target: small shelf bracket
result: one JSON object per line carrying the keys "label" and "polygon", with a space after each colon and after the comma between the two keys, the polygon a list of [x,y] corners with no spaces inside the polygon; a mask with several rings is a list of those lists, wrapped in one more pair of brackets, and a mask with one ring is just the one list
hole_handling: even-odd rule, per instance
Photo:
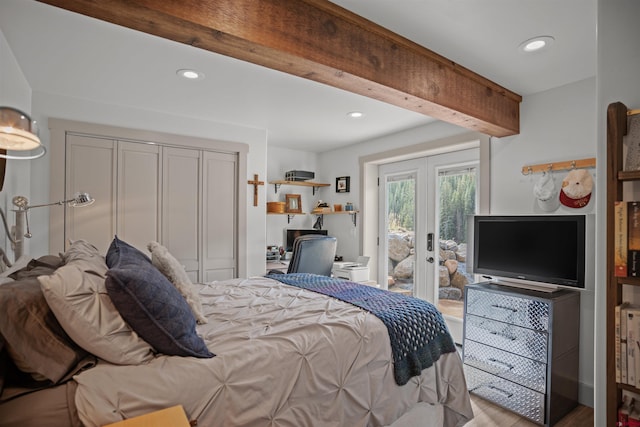
{"label": "small shelf bracket", "polygon": [[276,194],[277,194],[279,189],[281,185],[282,184],[276,183],[274,183],[274,189]]}
{"label": "small shelf bracket", "polygon": [[353,226],[356,227],[357,219],[357,212],[354,212],[350,214],[352,218]]}

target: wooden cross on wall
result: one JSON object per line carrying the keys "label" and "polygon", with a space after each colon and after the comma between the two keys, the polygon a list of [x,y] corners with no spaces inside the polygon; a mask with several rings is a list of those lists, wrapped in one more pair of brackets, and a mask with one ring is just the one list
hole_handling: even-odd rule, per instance
{"label": "wooden cross on wall", "polygon": [[264,185],[264,181],[259,181],[258,174],[254,174],[254,179],[248,181],[248,184],[254,186],[253,199],[253,206],[258,206],[258,186],[263,185]]}

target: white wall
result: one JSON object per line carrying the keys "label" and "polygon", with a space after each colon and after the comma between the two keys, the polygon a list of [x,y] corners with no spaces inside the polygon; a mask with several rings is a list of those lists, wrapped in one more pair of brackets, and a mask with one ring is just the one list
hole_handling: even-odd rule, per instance
{"label": "white wall", "polygon": [[[31,114],[31,89],[24,76],[2,32],[0,30],[0,105],[16,108],[28,114]],[[11,210],[13,206],[11,202],[12,197],[17,194],[29,196],[30,186],[30,176],[32,169],[32,161],[7,160],[4,186],[0,194],[0,207],[5,212],[10,225],[15,222],[15,217]],[[10,260],[13,260],[13,254],[5,237],[4,227],[0,226],[0,241],[6,242],[2,245]]]}
{"label": "white wall", "polygon": [[[519,135],[503,138],[492,138],[491,151],[491,199],[490,208],[492,214],[544,213],[538,206],[533,195],[533,187],[542,174],[523,175],[520,168],[529,165],[596,157],[596,130],[595,105],[596,79],[592,78],[544,92],[524,97],[521,106],[521,131]],[[592,199],[584,209],[573,209],[562,206],[555,213],[594,213],[596,187]],[[557,187],[559,189],[567,172],[558,172],[551,173]],[[595,175],[596,170],[590,169],[591,174]]]}
{"label": "white wall", "polygon": [[[544,213],[538,206],[533,195],[533,187],[541,175],[522,176],[522,166],[536,164],[596,157],[597,151],[596,124],[596,78],[592,78],[548,91],[524,97],[521,107],[521,133],[516,136],[492,140],[491,149],[491,201],[490,208],[492,214],[539,214]],[[593,390],[594,386],[593,369],[595,278],[590,277],[586,285],[587,289],[581,292],[580,347],[580,402],[590,406],[594,405]],[[591,214],[595,212],[598,199],[606,197],[606,185],[597,185],[597,170],[590,169],[596,183],[589,205],[580,209],[572,209],[561,205],[555,214]],[[567,172],[556,172],[552,174],[558,189]]]}
{"label": "white wall", "polygon": [[[637,22],[640,15],[640,3],[636,0],[598,0],[598,34],[597,113],[596,117],[598,145],[598,186],[604,190],[606,183],[606,107],[613,102],[622,102],[630,109],[640,108],[640,49],[637,44],[640,39],[640,27]],[[596,263],[595,344],[594,348],[595,356],[595,426],[605,425],[606,402],[606,304],[606,260],[605,256],[606,218],[605,197],[599,197],[597,205],[598,220],[596,254]]]}

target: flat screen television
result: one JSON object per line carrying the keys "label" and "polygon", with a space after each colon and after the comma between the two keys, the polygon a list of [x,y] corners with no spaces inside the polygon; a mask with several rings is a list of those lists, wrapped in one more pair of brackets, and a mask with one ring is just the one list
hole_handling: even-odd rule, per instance
{"label": "flat screen television", "polygon": [[551,290],[559,287],[585,288],[587,249],[587,215],[544,215],[522,216],[487,216],[477,215],[473,221],[473,272],[495,282]]}
{"label": "flat screen television", "polygon": [[308,234],[313,234],[328,235],[328,230],[308,229],[286,229],[286,238],[285,243],[286,241],[285,249],[287,252],[291,252],[293,248],[293,244],[296,237]]}

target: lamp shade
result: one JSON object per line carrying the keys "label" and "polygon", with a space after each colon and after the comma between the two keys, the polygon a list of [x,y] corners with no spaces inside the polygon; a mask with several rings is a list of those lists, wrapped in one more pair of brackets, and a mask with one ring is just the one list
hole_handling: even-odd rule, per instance
{"label": "lamp shade", "polygon": [[94,203],[95,199],[91,197],[88,193],[79,193],[75,195],[75,197],[68,203],[72,207],[83,207],[88,206]]}
{"label": "lamp shade", "polygon": [[0,107],[0,148],[7,150],[25,151],[32,150],[41,146],[40,140],[36,134],[30,117],[19,110],[9,107]]}
{"label": "lamp shade", "polygon": [[[46,152],[45,146],[41,144],[40,140],[37,134],[35,123],[26,113],[11,107],[0,107],[0,159],[8,159],[27,160],[36,159],[43,156]],[[21,152],[34,150],[36,148],[40,150],[36,152],[24,154],[19,156],[7,154],[7,150],[19,151]]]}

